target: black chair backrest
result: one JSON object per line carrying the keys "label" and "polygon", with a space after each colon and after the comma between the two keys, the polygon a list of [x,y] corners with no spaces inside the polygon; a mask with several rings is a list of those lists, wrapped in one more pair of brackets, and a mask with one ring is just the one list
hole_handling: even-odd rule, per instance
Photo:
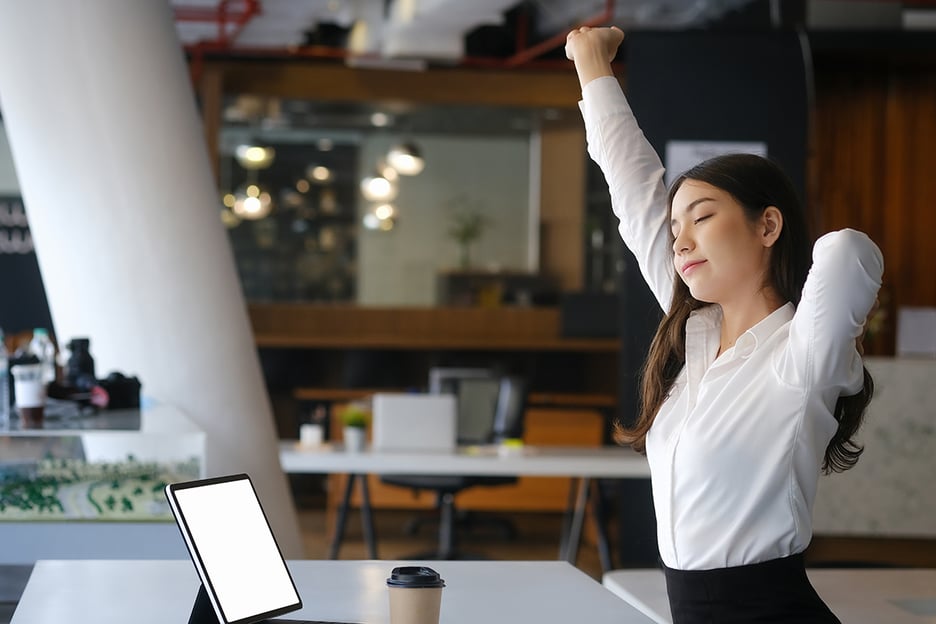
{"label": "black chair backrest", "polygon": [[527,387],[524,379],[514,376],[505,376],[500,378],[494,417],[492,442],[499,442],[505,439],[514,438],[522,438],[524,431],[524,416],[527,399]]}
{"label": "black chair backrest", "polygon": [[524,414],[526,406],[527,390],[525,381],[521,377],[500,375],[489,369],[436,367],[430,370],[429,393],[455,394],[457,407],[457,439],[459,444],[485,444],[496,443],[509,438],[522,438],[524,430]]}
{"label": "black chair backrest", "polygon": [[500,379],[493,377],[485,379],[464,379],[458,384],[457,399],[457,439],[459,444],[487,444],[493,441],[495,430],[496,408],[501,387]]}
{"label": "black chair backrest", "polygon": [[457,431],[456,435],[458,443],[465,445],[491,443],[493,436],[495,409],[500,385],[499,380],[493,370],[481,368],[434,367],[430,369],[429,390],[431,394],[451,394],[456,397]]}

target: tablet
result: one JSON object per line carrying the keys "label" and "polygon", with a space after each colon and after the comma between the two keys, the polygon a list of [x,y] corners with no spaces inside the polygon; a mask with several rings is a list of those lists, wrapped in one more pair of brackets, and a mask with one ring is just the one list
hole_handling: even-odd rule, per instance
{"label": "tablet", "polygon": [[233,475],[167,485],[164,490],[202,584],[193,614],[206,594],[219,624],[248,624],[300,609],[302,602],[250,479],[246,474]]}

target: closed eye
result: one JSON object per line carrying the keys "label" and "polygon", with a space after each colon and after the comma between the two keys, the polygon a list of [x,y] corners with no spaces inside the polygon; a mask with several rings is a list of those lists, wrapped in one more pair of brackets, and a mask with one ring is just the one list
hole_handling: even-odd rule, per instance
{"label": "closed eye", "polygon": [[698,218],[693,221],[694,224],[698,224],[708,219],[714,215],[708,214],[710,215],[705,215]]}

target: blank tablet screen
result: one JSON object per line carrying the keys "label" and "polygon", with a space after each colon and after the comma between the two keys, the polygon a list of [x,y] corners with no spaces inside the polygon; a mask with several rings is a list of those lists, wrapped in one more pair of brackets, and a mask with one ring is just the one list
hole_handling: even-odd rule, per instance
{"label": "blank tablet screen", "polygon": [[253,487],[246,474],[168,485],[166,493],[206,589],[219,609],[222,622],[231,623],[261,619],[301,608],[301,601]]}

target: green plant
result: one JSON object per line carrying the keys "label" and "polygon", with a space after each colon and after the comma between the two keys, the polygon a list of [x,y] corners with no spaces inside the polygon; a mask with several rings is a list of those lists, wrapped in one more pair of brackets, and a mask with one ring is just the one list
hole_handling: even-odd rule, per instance
{"label": "green plant", "polygon": [[359,407],[354,406],[350,406],[341,411],[341,420],[344,426],[349,427],[357,427],[361,428],[366,427],[369,420],[369,415],[367,411]]}
{"label": "green plant", "polygon": [[470,201],[463,195],[459,195],[449,202],[452,213],[452,218],[448,233],[450,237],[458,243],[460,250],[460,257],[461,265],[466,268],[470,265],[470,245],[481,237],[486,227],[490,224],[489,220],[478,207],[471,205]]}

